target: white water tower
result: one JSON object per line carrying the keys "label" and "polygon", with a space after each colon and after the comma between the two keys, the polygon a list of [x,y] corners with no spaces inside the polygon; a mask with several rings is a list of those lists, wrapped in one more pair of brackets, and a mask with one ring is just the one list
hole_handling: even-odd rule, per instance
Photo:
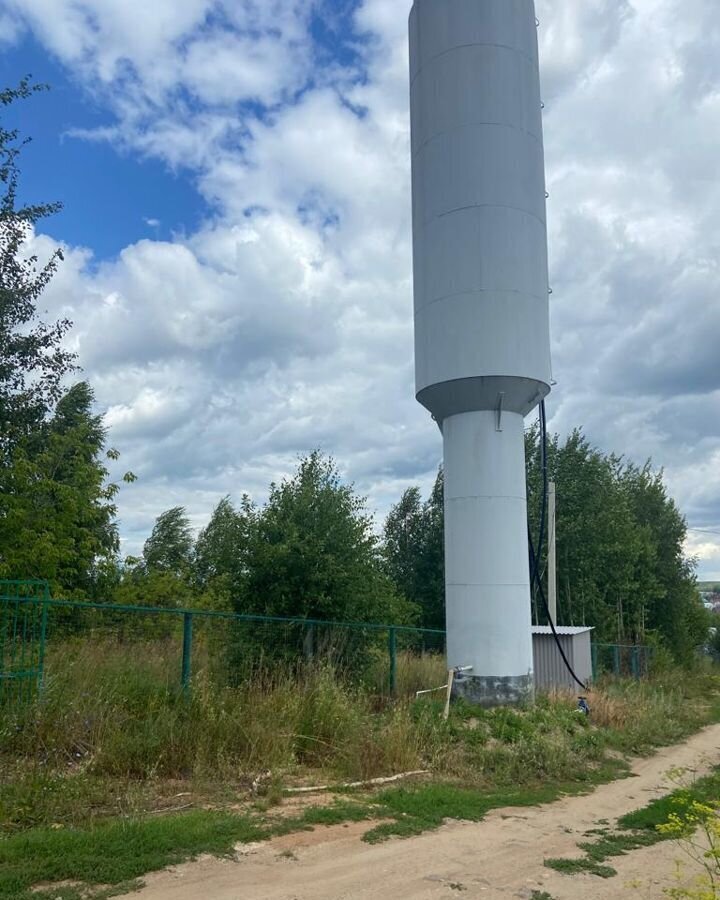
{"label": "white water tower", "polygon": [[445,550],[448,665],[470,668],[456,680],[456,692],[484,705],[519,702],[532,695],[533,681],[523,419],[551,390],[545,178],[536,19],[533,0],[415,0],[410,16],[410,50],[416,390],[417,400],[429,410],[443,433],[445,485]]}

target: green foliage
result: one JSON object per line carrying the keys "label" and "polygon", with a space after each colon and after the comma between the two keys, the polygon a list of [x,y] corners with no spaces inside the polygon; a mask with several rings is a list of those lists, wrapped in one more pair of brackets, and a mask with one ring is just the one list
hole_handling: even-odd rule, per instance
{"label": "green foliage", "polygon": [[[401,699],[388,705],[364,687],[345,681],[325,665],[255,677],[232,689],[212,682],[208,649],[200,646],[191,695],[178,690],[179,641],[98,640],[91,642],[78,638],[49,644],[44,697],[20,713],[0,707],[0,899],[29,897],[29,886],[66,879],[111,886],[201,852],[226,853],[233,843],[348,821],[383,820],[365,834],[369,842],[416,834],[439,827],[446,817],[477,821],[493,808],[542,804],[625,773],[622,761],[605,758],[605,751],[615,746],[616,722],[660,720],[667,726],[651,732],[652,741],[663,742],[710,720],[707,700],[714,687],[703,675],[673,676],[678,693],[669,692],[666,681],[608,698],[600,688],[593,698],[599,714],[593,725],[574,711],[574,697],[546,697],[534,709],[480,711],[458,704],[446,723],[440,715],[442,702]],[[428,769],[433,781],[372,793],[357,791],[327,807],[307,809],[295,817],[271,813],[289,779],[327,782],[365,779],[417,769]],[[654,828],[666,813],[657,800],[647,810],[619,821],[619,837],[607,831],[585,847],[585,860],[558,863],[558,867],[609,874],[605,858],[654,841]],[[219,803],[237,805],[264,776],[266,799],[241,816],[211,811]],[[204,809],[188,814],[157,817],[144,814],[177,805],[178,797]],[[78,900],[94,892],[67,887],[51,894]],[[711,794],[703,789],[691,797],[704,800]]]}
{"label": "green foliage", "polygon": [[235,843],[261,840],[269,835],[248,818],[224,812],[192,811],[181,815],[143,820],[118,820],[101,823],[90,829],[39,829],[0,840],[0,900],[34,900],[39,896],[33,889],[36,884],[47,882],[78,881],[88,885],[117,885],[144,874],[193,857],[203,851],[223,855],[231,854]]}
{"label": "green foliage", "polygon": [[656,826],[657,832],[666,838],[673,838],[691,862],[696,873],[688,883],[680,864],[677,865],[676,876],[679,885],[666,891],[671,898],[693,900],[716,900],[720,884],[720,814],[718,810],[718,799],[720,795],[717,790],[712,795],[697,799],[691,796],[678,797],[667,821]]}
{"label": "green foliage", "polygon": [[18,574],[49,580],[55,593],[64,596],[94,597],[104,572],[113,564],[118,545],[113,498],[118,486],[105,483],[108,473],[101,455],[106,434],[100,418],[92,413],[93,395],[88,383],[81,382],[70,389],[59,401],[52,417],[16,443],[9,453],[7,464],[0,466],[0,492],[3,498],[0,519],[0,574],[7,577]]}
{"label": "green foliage", "polygon": [[143,550],[143,561],[148,572],[170,573],[178,577],[189,576],[193,562],[193,539],[189,520],[183,507],[173,507],[158,516],[150,536],[145,542]]}
{"label": "green foliage", "polygon": [[430,496],[423,504],[418,487],[408,488],[398,503],[391,510],[385,522],[383,554],[386,570],[401,595],[419,606],[421,611],[421,623],[423,627],[443,629],[445,625],[444,598],[444,556],[443,473],[440,469]]}
{"label": "green foliage", "polygon": [[[37,304],[63,257],[58,249],[44,265],[26,251],[36,223],[60,209],[58,203],[18,206],[19,158],[24,143],[16,131],[0,126],[0,182],[5,189],[0,201],[0,577],[35,577],[49,580],[54,591],[65,596],[95,597],[116,583],[115,560],[118,540],[114,521],[117,484],[106,484],[108,472],[102,455],[105,433],[101,418],[92,414],[93,393],[84,381],[66,390],[63,381],[75,368],[75,355],[63,347],[63,339],[72,324],[65,318],[49,324],[38,319]],[[31,98],[34,93],[45,88],[24,78],[17,87],[0,90],[0,108]],[[116,460],[118,451],[108,450],[107,457]],[[128,472],[124,479],[131,482],[135,476]]]}
{"label": "green foliage", "polygon": [[[196,593],[186,579],[171,571],[148,571],[142,566],[126,566],[121,581],[115,589],[113,599],[116,603],[126,605],[148,606],[164,608],[186,608],[198,605]],[[143,617],[144,633],[152,632],[154,627],[149,617]],[[139,623],[134,618],[125,623],[131,628]]]}
{"label": "green foliage", "polygon": [[[558,616],[561,622],[594,625],[596,641],[612,643],[645,643],[656,638],[671,651],[676,661],[692,662],[694,647],[704,642],[709,620],[697,599],[691,565],[684,557],[685,522],[665,488],[662,472],[654,472],[649,462],[639,468],[613,455],[606,455],[593,448],[578,429],[561,444],[556,435],[548,444],[548,477],[557,483]],[[528,469],[528,498],[533,530],[537,531],[541,488],[538,429],[531,429],[526,435],[526,454]]]}
{"label": "green foliage", "polygon": [[532,788],[520,791],[507,791],[486,793],[449,784],[428,784],[413,788],[397,788],[382,792],[376,797],[381,806],[395,817],[395,821],[378,825],[363,837],[367,842],[374,843],[394,836],[405,837],[441,827],[445,819],[456,819],[476,822],[482,820],[491,809],[515,806],[529,806],[555,799],[558,794],[557,788],[542,789]]}
{"label": "green foliage", "polygon": [[[333,461],[316,451],[300,459],[295,475],[279,484],[271,484],[268,502],[260,509],[244,494],[238,509],[227,496],[220,501],[194,543],[185,509],[177,506],[160,515],[145,545],[142,560],[128,560],[113,596],[116,602],[146,605],[195,607],[243,613],[341,621],[387,621],[399,624],[410,622],[414,616],[414,607],[399,597],[382,566],[378,540],[363,499],[356,495],[351,485],[343,484]],[[265,637],[259,625],[254,635],[249,627],[239,632],[235,655],[239,659],[254,655],[257,641]],[[337,650],[342,656],[367,654],[377,637],[359,634]],[[298,626],[295,653],[303,648],[307,632]],[[329,635],[315,636],[314,643],[331,639]]]}
{"label": "green foliage", "polygon": [[[164,512],[157,518],[151,534],[145,542],[142,559],[128,558],[119,572],[120,577],[112,593],[113,602],[119,604],[166,608],[213,607],[215,598],[200,593],[195,582],[193,537],[188,518],[183,507],[174,507]],[[131,632],[149,637],[155,637],[173,632],[179,624],[170,618],[160,619],[149,616],[123,623],[123,634]],[[222,601],[217,599],[217,606],[222,607]]]}
{"label": "green foliage", "polygon": [[251,537],[258,516],[249,496],[243,495],[240,510],[236,510],[229,497],[223,498],[216,507],[207,526],[199,533],[195,546],[195,572],[199,589],[224,594],[230,598],[242,596],[248,568],[248,556]]}
{"label": "green foliage", "polygon": [[301,460],[293,477],[271,486],[268,503],[256,516],[248,536],[247,570],[242,593],[236,600],[236,611],[343,621],[386,621],[401,623],[410,617],[410,605],[401,601],[381,567],[379,545],[364,499],[357,496],[351,486],[343,484],[333,460],[315,451]]}
{"label": "green foliage", "polygon": [[[720,798],[720,768],[710,774],[686,784],[682,784],[669,795],[654,800],[645,807],[627,814],[618,820],[618,826],[622,829],[653,832],[670,820],[672,814],[680,808],[689,809],[695,803],[716,803]],[[678,775],[672,779],[677,782],[683,773],[675,769]]]}
{"label": "green foliage", "polygon": [[[193,683],[189,697],[179,687],[181,632],[168,639],[147,641],[127,634],[103,639],[97,627],[92,642],[79,637],[48,642],[43,697],[24,709],[0,708],[0,774],[25,760],[33,774],[26,786],[14,794],[0,786],[0,796],[18,812],[3,807],[2,819],[27,824],[67,820],[60,811],[65,801],[75,810],[73,796],[86,797],[85,815],[98,808],[93,785],[67,781],[64,791],[59,788],[65,778],[129,780],[139,785],[160,778],[219,779],[231,784],[239,772],[272,771],[275,776],[302,770],[320,773],[317,777],[360,779],[424,768],[461,785],[503,791],[571,781],[580,788],[618,775],[623,764],[605,758],[607,749],[636,750],[678,739],[714,718],[706,700],[718,689],[701,675],[678,679],[676,671],[666,681],[610,696],[601,690],[594,691],[592,723],[575,711],[573,698],[541,698],[532,709],[481,711],[457,704],[446,723],[441,717],[442,701],[400,699],[389,705],[363,682],[349,681],[331,667],[317,663],[255,674],[233,688],[213,678],[218,655],[213,652],[212,634],[198,630]],[[621,738],[628,722],[633,722],[633,743]],[[41,774],[42,789],[32,790]],[[113,798],[124,793],[113,788]]]}
{"label": "green foliage", "polygon": [[[19,171],[18,162],[22,147],[28,141],[19,141],[18,130],[8,130],[0,124],[0,182],[5,190],[0,200],[0,465],[6,465],[12,448],[41,424],[62,395],[62,380],[73,368],[74,355],[62,347],[62,340],[71,323],[65,318],[48,324],[38,320],[36,306],[39,297],[53,276],[62,257],[60,249],[39,269],[37,257],[25,255],[23,246],[38,221],[58,211],[62,205],[55,203],[17,207]],[[0,108],[20,100],[25,100],[44,87],[23,79],[17,87],[0,90]]]}
{"label": "green foliage", "polygon": [[299,825],[318,826],[331,826],[351,822],[366,821],[381,814],[371,805],[366,802],[335,801],[331,806],[311,807],[303,811],[300,817],[290,821],[291,825],[291,831],[297,831]]}
{"label": "green foliage", "polygon": [[720,721],[720,709],[718,705],[718,677],[711,672],[696,672],[692,678],[684,675],[680,679],[677,667],[666,670],[647,681],[623,680],[609,682],[602,692],[593,691],[591,718],[594,723],[610,726],[609,745],[622,753],[645,754],[660,742],[672,742],[679,741],[695,730],[701,720]]}
{"label": "green foliage", "polygon": [[[562,623],[581,622],[595,626],[597,641],[622,642],[629,639],[627,624],[637,632],[639,617],[633,603],[641,586],[636,576],[636,559],[649,553],[644,534],[636,528],[629,502],[617,481],[614,460],[591,447],[580,431],[574,431],[561,447],[557,435],[548,444],[548,477],[556,482],[558,501],[557,509],[558,617]],[[528,502],[533,533],[537,533],[542,486],[538,429],[527,432],[526,453],[528,472]],[[546,621],[540,609],[539,620]]]}
{"label": "green foliage", "polygon": [[582,874],[582,873],[591,874],[604,878],[610,878],[617,874],[616,870],[609,866],[602,865],[592,860],[585,858],[578,859],[564,858],[550,858],[545,860],[546,866],[567,875]]}
{"label": "green foliage", "polygon": [[[647,607],[647,627],[657,632],[662,638],[678,660],[688,659],[695,648],[706,641],[711,618],[698,599],[692,563],[685,558],[683,547],[687,531],[686,521],[672,499],[668,496],[661,472],[653,472],[648,462],[642,469],[628,464],[621,470],[621,482],[630,499],[636,520],[648,534],[654,551],[653,558],[654,585],[648,578],[643,597]],[[653,590],[646,590],[649,584]]]}

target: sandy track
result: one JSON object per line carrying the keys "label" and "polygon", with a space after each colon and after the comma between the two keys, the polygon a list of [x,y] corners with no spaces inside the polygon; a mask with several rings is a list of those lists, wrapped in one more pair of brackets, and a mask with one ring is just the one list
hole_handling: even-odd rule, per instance
{"label": "sandy track", "polygon": [[543,867],[544,857],[580,856],[576,843],[601,820],[612,820],[671,790],[665,774],[673,766],[684,766],[701,773],[720,762],[720,724],[706,728],[683,744],[664,749],[652,757],[636,761],[632,767],[633,777],[601,786],[587,796],[569,797],[541,807],[495,810],[481,823],[450,822],[437,831],[414,838],[369,845],[359,839],[368,824],[332,827],[285,837],[264,844],[240,847],[238,861],[206,858],[147,876],[145,888],[133,896],[146,900],[360,900],[383,897],[392,900],[437,900],[454,897],[481,898],[531,897],[533,890],[547,891],[556,900],[664,897],[662,888],[672,883],[677,848],[666,842],[611,861],[619,875],[606,881],[593,876],[565,876]]}

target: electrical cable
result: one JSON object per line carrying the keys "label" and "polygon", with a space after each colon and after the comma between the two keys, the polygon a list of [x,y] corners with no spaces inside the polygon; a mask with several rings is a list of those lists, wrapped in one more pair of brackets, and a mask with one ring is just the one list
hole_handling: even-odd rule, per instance
{"label": "electrical cable", "polygon": [[544,399],[539,406],[541,471],[542,479],[542,495],[540,525],[538,537],[538,551],[536,555],[529,520],[528,521],[528,539],[531,568],[531,586],[536,585],[556,644],[560,655],[567,670],[574,680],[586,693],[590,689],[576,674],[565,653],[554,623],[552,619],[542,583],[542,577],[540,571],[540,560],[545,533],[547,510],[548,478],[547,471],[547,425]]}

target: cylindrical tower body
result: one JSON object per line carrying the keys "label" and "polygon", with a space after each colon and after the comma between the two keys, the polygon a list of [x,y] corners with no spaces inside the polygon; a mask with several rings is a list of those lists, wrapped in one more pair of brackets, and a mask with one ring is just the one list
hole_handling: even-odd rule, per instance
{"label": "cylindrical tower body", "polygon": [[523,418],[550,391],[550,358],[544,164],[536,23],[533,0],[415,0],[410,17],[410,50],[416,376],[417,398],[432,414],[443,432],[445,467],[445,510],[446,588],[449,666],[473,668],[459,680],[459,691],[485,704],[517,701],[532,692],[532,658],[523,429]]}

